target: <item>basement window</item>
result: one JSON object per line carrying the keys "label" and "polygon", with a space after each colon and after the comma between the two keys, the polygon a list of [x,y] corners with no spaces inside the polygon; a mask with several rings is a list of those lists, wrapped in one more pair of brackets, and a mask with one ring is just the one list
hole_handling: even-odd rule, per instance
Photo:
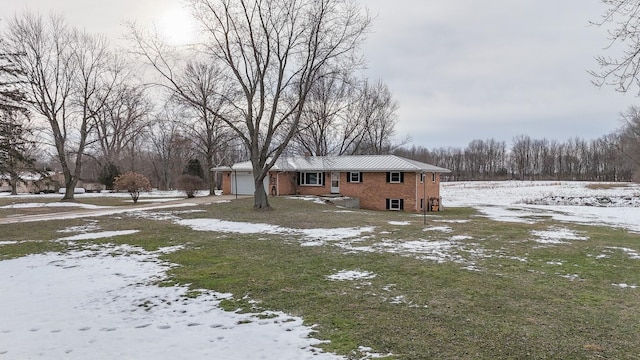
{"label": "basement window", "polygon": [[402,199],[386,199],[386,208],[387,210],[391,210],[398,211],[403,210],[404,206],[404,200]]}

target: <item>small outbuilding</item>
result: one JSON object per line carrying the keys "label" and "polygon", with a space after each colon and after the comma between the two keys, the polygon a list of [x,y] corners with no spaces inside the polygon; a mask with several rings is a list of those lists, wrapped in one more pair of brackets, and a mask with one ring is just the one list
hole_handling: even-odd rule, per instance
{"label": "small outbuilding", "polygon": [[[375,210],[391,210],[417,212],[442,210],[440,192],[440,175],[451,170],[393,155],[353,155],[351,156],[314,156],[280,157],[263,182],[266,193],[272,196],[309,195],[332,197],[346,197],[359,199],[359,208]],[[237,163],[230,167],[211,169],[223,173],[222,189],[225,194],[252,195],[255,190],[251,161]]]}

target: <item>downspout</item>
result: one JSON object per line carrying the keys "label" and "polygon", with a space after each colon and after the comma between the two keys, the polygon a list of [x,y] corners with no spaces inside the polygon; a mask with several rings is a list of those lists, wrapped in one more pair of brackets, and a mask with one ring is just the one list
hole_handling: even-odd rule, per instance
{"label": "downspout", "polygon": [[415,206],[415,210],[421,210],[418,208],[419,186],[419,176],[420,176],[417,172],[416,175],[415,192],[415,196],[414,198],[416,199]]}
{"label": "downspout", "polygon": [[235,169],[233,169],[234,176],[235,192],[235,198],[237,201],[238,197],[238,193],[237,180],[237,170]]}
{"label": "downspout", "polygon": [[426,211],[427,207],[426,194],[426,184],[427,182],[426,177],[426,173],[421,173],[421,174],[423,182],[423,224],[426,225]]}

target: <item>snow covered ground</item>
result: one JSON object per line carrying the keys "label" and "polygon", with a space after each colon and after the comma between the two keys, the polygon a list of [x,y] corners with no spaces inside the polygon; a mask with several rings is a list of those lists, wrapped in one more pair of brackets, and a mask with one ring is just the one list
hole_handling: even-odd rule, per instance
{"label": "snow covered ground", "polygon": [[[185,297],[187,287],[161,287],[156,285],[172,265],[158,260],[160,254],[176,249],[162,249],[154,253],[130,246],[102,244],[61,253],[38,254],[0,262],[0,359],[51,358],[80,359],[105,359],[120,358],[143,359],[178,358],[201,359],[344,359],[338,355],[323,353],[314,347],[313,328],[303,325],[303,320],[283,313],[242,314],[222,311],[217,304],[231,295],[205,291],[194,297]],[[531,223],[550,217],[565,222],[614,226],[640,233],[639,185],[594,190],[586,187],[587,183],[555,182],[467,182],[442,184],[443,206],[473,206],[485,215],[495,220]],[[291,229],[265,224],[253,224],[212,219],[182,220],[181,215],[191,210],[170,210],[160,204],[136,210],[135,216],[168,220],[201,231],[278,234],[296,239],[300,246],[337,246],[348,252],[389,252],[436,262],[455,261],[473,272],[478,270],[472,259],[500,255],[486,253],[469,235],[451,235],[457,223],[471,220],[451,221],[433,213],[423,233],[440,240],[414,239],[388,240],[381,231],[372,242],[373,227],[359,227],[335,229]],[[64,229],[58,239],[72,245],[78,240],[136,234],[137,229],[115,232],[100,228],[99,222],[87,222],[87,226]],[[575,241],[587,241],[587,237],[561,226],[531,233],[532,240],[548,247]],[[334,274],[326,274],[327,281],[358,281],[370,279],[378,275],[357,269],[338,269]],[[407,213],[407,220],[388,222],[392,227],[421,226],[421,219]],[[596,256],[607,257],[614,251],[622,250],[632,258],[640,258],[636,250],[611,248]],[[108,216],[119,213],[113,209],[93,209],[92,216]],[[359,349],[369,358],[380,357],[362,343]],[[388,300],[395,304],[403,304],[404,299],[400,296]],[[637,284],[615,284],[619,287],[635,289]],[[155,196],[176,197],[174,193],[159,193]],[[0,242],[0,247],[15,242]],[[365,246],[360,244],[365,239],[370,240]]]}
{"label": "snow covered ground", "polygon": [[309,337],[313,329],[302,325],[302,319],[275,312],[256,314],[240,314],[222,311],[218,306],[220,301],[232,295],[205,291],[195,298],[186,297],[187,287],[161,287],[152,284],[164,278],[164,273],[171,265],[158,260],[158,254],[173,249],[163,249],[153,253],[129,246],[103,245],[68,253],[54,253],[35,255],[0,262],[0,358],[5,359],[289,359],[338,359],[335,355],[320,353],[311,346],[320,342]]}
{"label": "snow covered ground", "polygon": [[595,189],[588,187],[589,182],[512,181],[503,182],[462,182],[442,183],[441,195],[444,207],[473,206],[487,216],[498,221],[505,221],[531,223],[536,221],[536,218],[549,217],[561,221],[592,225],[601,225],[625,228],[634,232],[640,232],[640,185],[631,183],[609,188]]}

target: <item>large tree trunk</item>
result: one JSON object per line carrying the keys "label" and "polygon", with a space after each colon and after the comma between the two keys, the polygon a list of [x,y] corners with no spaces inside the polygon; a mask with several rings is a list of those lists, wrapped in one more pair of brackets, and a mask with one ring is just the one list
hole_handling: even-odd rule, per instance
{"label": "large tree trunk", "polygon": [[10,182],[11,190],[11,195],[17,195],[17,190],[18,178],[11,176]]}
{"label": "large tree trunk", "polygon": [[259,210],[271,210],[271,208],[266,191],[265,190],[263,181],[265,177],[268,173],[268,170],[264,171],[264,164],[257,164],[260,162],[255,160],[253,168],[254,183],[255,187],[254,196],[254,209]]}
{"label": "large tree trunk", "polygon": [[206,164],[206,178],[208,179],[209,195],[210,196],[214,196],[217,183],[216,175],[217,177],[217,172],[213,172],[210,170],[214,167],[212,157],[210,154],[207,154],[207,158],[205,162]]}
{"label": "large tree trunk", "polygon": [[260,182],[256,182],[256,186],[254,194],[254,209],[259,210],[270,210],[272,209],[269,202],[267,194],[264,188],[262,180],[258,181]]}
{"label": "large tree trunk", "polygon": [[64,201],[69,201],[74,200],[75,188],[77,184],[77,178],[73,177],[73,176],[68,179],[67,179],[65,175],[65,193],[62,199]]}

